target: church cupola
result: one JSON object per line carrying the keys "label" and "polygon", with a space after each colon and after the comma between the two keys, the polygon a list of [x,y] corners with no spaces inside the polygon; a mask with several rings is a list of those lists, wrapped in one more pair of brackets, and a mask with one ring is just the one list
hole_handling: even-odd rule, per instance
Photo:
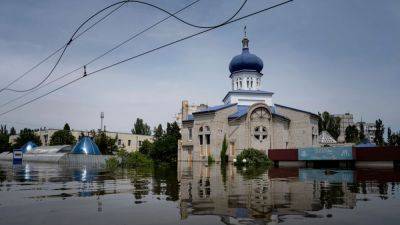
{"label": "church cupola", "polygon": [[246,26],[244,29],[244,37],[242,40],[242,53],[234,57],[231,61],[229,65],[229,69],[231,73],[230,78],[231,76],[232,82],[232,90],[259,90],[261,85],[261,80],[262,74],[261,72],[263,68],[263,61],[259,57],[255,55],[250,53],[249,48],[249,40],[247,37]]}
{"label": "church cupola", "polygon": [[250,53],[249,48],[249,40],[247,36],[246,27],[244,29],[244,36],[242,40],[242,53],[232,58],[229,66],[231,82],[231,89],[224,98],[223,101],[225,104],[229,104],[236,103],[234,104],[249,106],[255,103],[264,103],[269,106],[273,106],[272,97],[273,93],[271,92],[261,90],[261,79],[263,75],[261,72],[263,68],[263,61],[259,57],[255,55]]}

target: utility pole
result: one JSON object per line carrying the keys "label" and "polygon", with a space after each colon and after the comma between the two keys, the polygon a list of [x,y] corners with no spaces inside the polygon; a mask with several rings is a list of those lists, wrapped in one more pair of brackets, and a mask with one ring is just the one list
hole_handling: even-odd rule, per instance
{"label": "utility pole", "polygon": [[100,116],[101,120],[100,132],[101,131],[103,130],[103,122],[104,116],[104,112],[101,112]]}

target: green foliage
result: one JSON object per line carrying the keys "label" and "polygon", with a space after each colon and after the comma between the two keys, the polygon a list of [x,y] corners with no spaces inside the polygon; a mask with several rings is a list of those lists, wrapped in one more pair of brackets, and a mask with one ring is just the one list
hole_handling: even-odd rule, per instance
{"label": "green foliage", "polygon": [[63,130],[56,131],[51,137],[50,144],[51,145],[72,145],[76,143],[76,139],[72,134],[69,126],[68,123],[66,123]]}
{"label": "green foliage", "polygon": [[250,180],[255,179],[259,177],[267,171],[269,167],[267,166],[261,166],[257,167],[255,166],[251,166],[249,167],[239,167],[238,172],[239,173],[242,175],[245,180]]}
{"label": "green foliage", "polygon": [[120,168],[120,163],[118,159],[116,157],[112,157],[106,160],[106,166],[107,170],[112,171],[114,171],[118,169],[119,166]]}
{"label": "green foliage", "polygon": [[[251,148],[243,150],[236,158],[236,163],[234,164],[240,167],[245,166],[266,166],[271,164],[271,162],[266,154],[256,149]],[[246,162],[243,161],[245,160]]]}
{"label": "green foliage", "polygon": [[227,152],[228,146],[226,136],[225,134],[223,141],[220,155],[220,157],[221,163],[225,163],[228,162],[228,155],[226,154]]}
{"label": "green foliage", "polygon": [[117,155],[118,156],[109,158],[106,162],[106,167],[111,171],[115,171],[118,167],[127,168],[147,167],[153,165],[153,161],[147,156],[139,152],[133,152],[129,153],[124,150],[119,150],[118,152],[117,150]]}
{"label": "green foliage", "polygon": [[134,128],[131,130],[133,134],[146,135],[151,135],[151,131],[150,126],[146,123],[144,123],[143,119],[137,118],[135,123],[134,124]]}
{"label": "green foliage", "polygon": [[161,162],[169,162],[169,163],[177,161],[178,141],[181,138],[180,129],[177,123],[175,122],[173,123],[167,123],[167,128],[165,132],[164,131],[162,136],[155,140],[150,151],[149,150],[149,155],[153,160]]}
{"label": "green foliage", "polygon": [[102,131],[97,134],[94,133],[94,141],[99,148],[99,149],[101,153],[106,155],[110,155],[117,151],[118,150],[118,146],[116,144],[117,138],[113,139],[115,138],[108,137],[104,131]]}
{"label": "green foliage", "polygon": [[70,127],[68,123],[67,122],[64,126],[63,130],[70,131],[71,131]]}
{"label": "green foliage", "polygon": [[209,155],[208,158],[208,164],[211,164],[215,162],[215,160],[212,155]]}
{"label": "green foliage", "polygon": [[161,138],[163,136],[164,132],[163,128],[161,124],[160,124],[156,127],[155,127],[153,132],[154,134],[153,136],[155,140],[157,140]]}
{"label": "green foliage", "polygon": [[327,131],[336,141],[340,134],[340,118],[329,114],[329,113],[325,111],[321,115],[319,112],[319,121],[318,119],[319,132],[326,131]]}
{"label": "green foliage", "polygon": [[143,144],[139,147],[139,152],[145,155],[149,155],[150,151],[153,149],[153,145],[149,140],[145,140],[141,143]]}
{"label": "green foliage", "polygon": [[11,127],[10,131],[10,135],[16,135],[17,134],[15,128],[13,127]]}
{"label": "green foliage", "polygon": [[390,128],[388,128],[388,136],[387,141],[388,146],[400,146],[400,132],[394,132],[393,134]]}
{"label": "green foliage", "polygon": [[359,132],[356,126],[355,125],[351,125],[347,127],[345,131],[345,141],[348,143],[358,143],[360,141],[359,138]]}
{"label": "green foliage", "polygon": [[360,124],[359,139],[361,141],[363,141],[366,137],[364,131],[364,124],[362,121]]}
{"label": "green foliage", "polygon": [[33,130],[27,128],[23,128],[25,129],[21,130],[19,135],[16,139],[14,148],[20,148],[29,141],[31,141],[37,145],[39,146],[43,144],[42,143],[39,136],[35,134]]}
{"label": "green foliage", "polygon": [[0,125],[0,152],[11,151],[11,146],[9,142],[9,136],[8,131],[6,125]]}
{"label": "green foliage", "polygon": [[158,140],[157,140],[153,143],[153,147],[149,153],[149,155],[152,159],[156,161],[167,162],[176,162],[177,158],[177,151],[178,147],[177,143],[178,141],[174,136],[165,134]]}
{"label": "green foliage", "polygon": [[384,144],[384,137],[383,139],[384,131],[384,126],[382,120],[378,119],[375,123],[375,127],[376,127],[374,140],[375,144],[379,146],[383,146]]}

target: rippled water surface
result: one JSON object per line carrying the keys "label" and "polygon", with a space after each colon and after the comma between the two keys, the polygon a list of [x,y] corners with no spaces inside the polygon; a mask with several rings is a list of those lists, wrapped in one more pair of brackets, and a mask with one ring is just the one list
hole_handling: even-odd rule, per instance
{"label": "rippled water surface", "polygon": [[181,164],[176,167],[165,167],[125,170],[113,173],[97,168],[74,168],[49,164],[28,164],[13,166],[7,162],[0,162],[0,225],[24,224],[37,225],[54,224],[97,224],[223,224],[372,224],[400,224],[400,172],[389,169],[349,170],[327,170],[292,168],[279,168],[239,171],[232,165],[222,167],[217,164],[208,166],[201,163]]}

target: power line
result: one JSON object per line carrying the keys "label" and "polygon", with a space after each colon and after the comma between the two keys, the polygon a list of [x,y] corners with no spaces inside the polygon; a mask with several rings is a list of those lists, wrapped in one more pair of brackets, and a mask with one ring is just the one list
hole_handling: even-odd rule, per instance
{"label": "power line", "polygon": [[85,76],[79,77],[65,84],[46,93],[28,101],[11,109],[0,114],[2,116],[13,111],[40,99],[57,91],[69,85],[89,76],[102,71],[123,63],[142,56],[161,49],[175,44],[194,37],[210,31],[238,21],[261,13],[286,4],[294,0],[287,0],[287,1],[268,7],[246,15],[232,20],[220,25],[216,27],[211,28],[198,32],[168,43],[152,49],[131,57],[125,59],[109,65],[101,68],[89,73]]}
{"label": "power line", "polygon": [[[27,75],[45,62],[51,58],[56,54],[62,50],[66,47],[67,43],[62,46],[54,51],[49,55],[36,64],[28,70],[14,80],[4,87],[0,89],[0,93],[5,90],[8,90],[8,86],[9,87]],[[86,29],[77,35],[76,36],[74,39],[75,40],[91,29],[96,25],[102,21],[104,20],[121,7],[124,5],[121,5],[119,6],[108,13],[90,26]]]}
{"label": "power line", "polygon": [[192,27],[205,29],[217,27],[231,20],[240,12],[247,2],[249,0],[244,0],[242,4],[238,10],[229,18],[225,21],[217,25],[207,26],[203,26],[194,24],[180,18],[176,16],[172,13],[156,5],[150,3],[134,0],[126,0],[118,2],[109,5],[98,11],[92,15],[81,24],[74,32],[69,40],[64,46],[61,53],[56,62],[48,74],[38,83],[31,88],[18,90],[19,89],[4,88],[0,90],[0,92],[5,91],[20,92],[27,92],[35,89],[44,83],[52,74],[56,68],[59,64],[67,49],[70,45],[76,38],[75,36],[82,27],[91,20],[98,15],[106,10],[113,7],[117,5],[122,5],[126,3],[134,3],[141,4],[152,7],[165,13],[173,17],[179,21],[187,25]]}
{"label": "power line", "polygon": [[[12,99],[0,105],[0,109],[1,108],[22,98],[49,85],[74,73],[102,58],[113,51],[119,48],[125,44],[146,32],[157,26],[173,16],[170,15],[149,26],[139,32],[132,35],[127,39],[121,42],[112,48],[100,55],[94,58],[85,64],[76,68],[71,71],[64,74],[56,79],[53,80],[33,90],[22,95]],[[178,14],[183,11],[197,3],[202,0],[196,0],[180,9],[174,13],[174,15]]]}

